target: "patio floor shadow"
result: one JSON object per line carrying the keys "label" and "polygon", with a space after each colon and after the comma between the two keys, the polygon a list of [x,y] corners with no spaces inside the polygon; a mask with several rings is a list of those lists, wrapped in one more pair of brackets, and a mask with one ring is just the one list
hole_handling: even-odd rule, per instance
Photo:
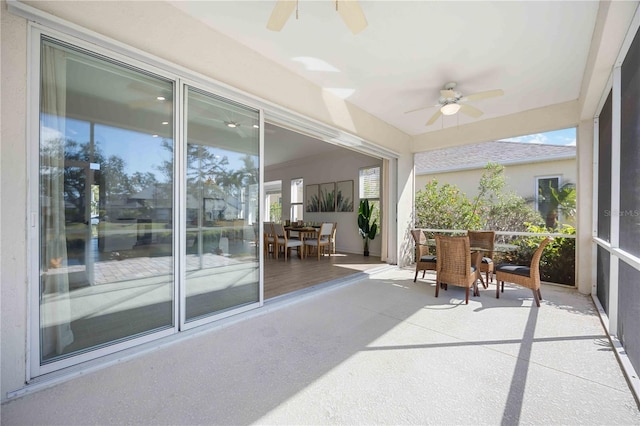
{"label": "patio floor shadow", "polygon": [[505,292],[496,300],[494,283],[464,304],[464,289],[451,286],[436,299],[433,274],[413,284],[414,269],[389,268],[369,276],[279,299],[174,343],[162,345],[146,353],[9,401],[2,406],[2,425],[53,424],[170,424],[174,425],[311,424],[385,425],[452,424],[620,424],[640,424],[640,411],[618,363],[591,299],[571,288],[543,285],[541,308],[535,308],[530,290],[505,285]]}

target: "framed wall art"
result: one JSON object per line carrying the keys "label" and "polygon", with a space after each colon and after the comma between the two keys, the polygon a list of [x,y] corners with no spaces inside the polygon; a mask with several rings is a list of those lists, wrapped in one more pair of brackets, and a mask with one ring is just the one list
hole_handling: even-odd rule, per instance
{"label": "framed wall art", "polygon": [[319,189],[319,202],[320,212],[331,212],[335,211],[335,182],[327,183],[320,184]]}
{"label": "framed wall art", "polygon": [[319,195],[319,185],[314,184],[312,185],[307,185],[305,191],[305,196],[306,212],[320,212]]}
{"label": "framed wall art", "polygon": [[353,197],[353,188],[354,180],[348,180],[346,181],[340,181],[336,183],[335,202],[335,211],[340,212],[354,212]]}

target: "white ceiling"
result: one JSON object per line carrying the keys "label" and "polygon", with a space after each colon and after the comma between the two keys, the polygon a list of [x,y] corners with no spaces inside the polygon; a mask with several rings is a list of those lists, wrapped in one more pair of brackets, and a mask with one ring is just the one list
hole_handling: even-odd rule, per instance
{"label": "white ceiling", "polygon": [[[280,32],[269,31],[265,27],[276,1],[171,1],[176,7],[327,90],[353,92],[345,99],[411,136],[444,128],[578,99],[599,2],[561,1],[360,1],[361,6],[368,21],[368,28],[356,35],[351,34],[335,10],[335,4],[332,0],[299,1],[299,20],[292,16]],[[448,81],[455,81],[463,95],[494,89],[503,89],[506,95],[471,103],[485,113],[477,120],[461,114],[440,119],[430,126],[424,125],[434,112],[440,89]],[[334,67],[335,71],[307,70],[299,57],[315,58]],[[403,112],[429,105],[428,109],[408,114]]]}

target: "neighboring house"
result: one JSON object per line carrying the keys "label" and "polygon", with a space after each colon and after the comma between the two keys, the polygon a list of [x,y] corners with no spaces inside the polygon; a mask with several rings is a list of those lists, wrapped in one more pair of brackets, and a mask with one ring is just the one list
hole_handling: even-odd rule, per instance
{"label": "neighboring house", "polygon": [[455,185],[470,198],[478,195],[478,186],[485,167],[490,162],[499,164],[505,167],[504,174],[508,187],[523,198],[533,201],[535,208],[543,214],[545,207],[538,197],[539,187],[550,185],[556,189],[567,183],[575,183],[577,174],[576,147],[531,143],[525,143],[505,141],[491,141],[482,143],[466,145],[417,153],[414,155],[416,192],[421,190],[430,181],[437,178],[438,182]]}

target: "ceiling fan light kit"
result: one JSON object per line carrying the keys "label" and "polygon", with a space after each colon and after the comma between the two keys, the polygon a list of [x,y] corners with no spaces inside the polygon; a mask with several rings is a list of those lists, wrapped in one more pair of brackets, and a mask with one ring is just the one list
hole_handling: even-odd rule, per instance
{"label": "ceiling fan light kit", "polygon": [[453,115],[457,113],[460,109],[461,107],[459,104],[455,103],[450,103],[442,106],[440,109],[443,115]]}
{"label": "ceiling fan light kit", "polygon": [[[440,116],[444,115],[449,116],[454,115],[460,112],[474,118],[478,118],[484,113],[477,108],[466,103],[466,102],[475,101],[492,97],[505,95],[503,89],[497,89],[481,92],[466,96],[463,96],[461,92],[454,90],[457,85],[455,82],[448,82],[440,92],[440,96],[437,104],[433,105],[439,109],[434,113],[426,124],[427,126],[433,124]],[[426,106],[404,112],[404,114],[422,110],[433,106]]]}

